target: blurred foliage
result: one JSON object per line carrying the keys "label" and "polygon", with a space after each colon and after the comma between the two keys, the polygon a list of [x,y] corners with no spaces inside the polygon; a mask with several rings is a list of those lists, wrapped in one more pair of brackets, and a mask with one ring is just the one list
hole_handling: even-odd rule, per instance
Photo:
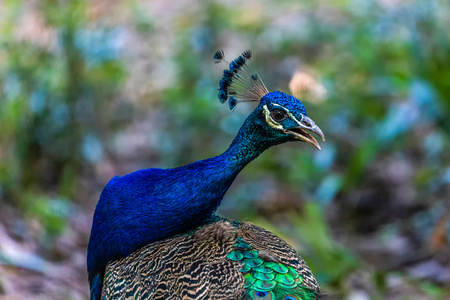
{"label": "blurred foliage", "polygon": [[[2,59],[0,65],[2,82],[0,118],[2,122],[0,176],[1,188],[6,200],[19,201],[20,205],[28,206],[32,197],[29,192],[45,197],[41,194],[56,193],[63,197],[72,197],[76,191],[77,179],[84,164],[98,162],[103,155],[101,139],[120,119],[115,111],[115,118],[111,118],[111,98],[116,97],[120,84],[125,77],[125,70],[114,48],[107,44],[93,47],[92,43],[100,45],[108,40],[112,28],[97,28],[93,30],[86,28],[87,17],[84,1],[69,2],[49,1],[42,1],[36,8],[45,25],[53,27],[54,45],[39,45],[37,41],[17,40],[17,33],[11,25],[16,20],[22,17],[24,6],[21,1],[6,1],[8,20],[4,21],[0,30]],[[37,29],[30,34],[40,34]]]}
{"label": "blurred foliage", "polygon": [[[442,0],[369,0],[249,2],[237,5],[222,1],[190,1],[171,7],[160,1],[115,1],[110,5],[100,1],[32,1],[2,0],[0,14],[0,204],[15,211],[13,220],[0,215],[6,226],[22,237],[36,222],[43,228],[36,243],[45,249],[48,240],[59,240],[74,229],[69,221],[76,211],[84,211],[90,219],[101,188],[112,176],[147,167],[173,167],[216,155],[227,148],[252,106],[244,103],[231,113],[217,101],[216,89],[223,65],[213,66],[211,57],[215,50],[222,48],[230,59],[249,47],[255,53],[252,65],[260,73],[269,89],[287,91],[290,78],[298,70],[311,73],[328,92],[324,99],[302,98],[309,114],[322,129],[327,138],[320,153],[305,145],[291,144],[271,149],[246,168],[226,196],[218,213],[236,219],[249,219],[282,236],[298,248],[325,289],[343,298],[357,298],[355,291],[363,290],[366,296],[376,299],[399,299],[413,295],[438,299],[448,296],[449,278],[444,271],[449,269],[450,234],[448,197],[450,193],[450,36],[450,3]],[[438,261],[437,266],[424,276],[419,262]],[[395,293],[399,283],[416,288]],[[80,246],[83,252],[89,232],[87,225]]]}

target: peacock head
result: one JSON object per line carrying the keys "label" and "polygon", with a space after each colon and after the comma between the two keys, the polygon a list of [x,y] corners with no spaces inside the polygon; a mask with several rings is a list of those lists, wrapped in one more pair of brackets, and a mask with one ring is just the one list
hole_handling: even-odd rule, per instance
{"label": "peacock head", "polygon": [[[252,55],[251,51],[247,50],[229,64],[229,69],[224,70],[222,78],[219,83],[219,91],[218,98],[223,103],[228,102],[230,109],[233,110],[239,102],[251,102],[255,101],[260,102],[258,106],[253,112],[250,117],[265,135],[279,143],[298,140],[309,143],[321,150],[320,144],[309,132],[315,133],[325,141],[324,135],[321,130],[307,114],[304,105],[296,98],[279,91],[269,92],[257,72],[252,72],[248,66],[248,62]],[[221,50],[215,53],[214,58],[216,63],[224,61],[224,52]]]}

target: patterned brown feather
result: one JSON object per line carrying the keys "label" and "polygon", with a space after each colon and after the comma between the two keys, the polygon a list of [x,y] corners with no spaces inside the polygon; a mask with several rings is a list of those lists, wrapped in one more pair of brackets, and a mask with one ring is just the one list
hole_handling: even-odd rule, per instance
{"label": "patterned brown feather", "polygon": [[242,271],[243,262],[227,259],[227,255],[234,250],[238,236],[259,253],[260,257],[267,261],[280,262],[295,269],[303,279],[302,286],[315,292],[320,293],[318,284],[305,262],[291,246],[277,236],[266,230],[251,223],[245,222],[241,223],[218,217],[214,222],[205,225],[189,233],[173,237],[145,246],[127,257],[109,263],[106,269],[102,294],[102,299],[195,299],[241,299],[245,294],[244,284],[245,280]]}

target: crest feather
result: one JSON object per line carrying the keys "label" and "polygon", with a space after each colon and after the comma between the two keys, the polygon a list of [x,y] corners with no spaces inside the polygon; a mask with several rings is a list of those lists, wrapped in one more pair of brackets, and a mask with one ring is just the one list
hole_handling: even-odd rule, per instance
{"label": "crest feather", "polygon": [[216,51],[213,57],[216,64],[221,62],[224,58],[224,54],[223,50],[220,50]]}
{"label": "crest feather", "polygon": [[[252,56],[252,50],[246,50],[237,58],[229,63],[229,68],[223,71],[222,79],[219,82],[219,90],[218,97],[221,103],[229,102],[230,109],[234,109],[238,103],[243,102],[258,101],[269,92],[257,72],[253,72],[248,66],[249,61]],[[224,59],[224,54],[221,49],[214,54],[214,62],[217,63],[223,61],[227,63]]]}

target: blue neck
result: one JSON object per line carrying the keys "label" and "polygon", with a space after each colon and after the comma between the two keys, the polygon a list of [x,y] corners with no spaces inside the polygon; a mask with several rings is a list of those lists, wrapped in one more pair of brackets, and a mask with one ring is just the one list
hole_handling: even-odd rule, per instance
{"label": "blue neck", "polygon": [[123,257],[148,244],[176,234],[182,233],[199,226],[211,217],[239,172],[250,162],[271,146],[284,141],[272,139],[263,128],[255,110],[245,121],[238,134],[228,149],[221,155],[174,169],[146,169],[137,171],[122,177],[116,177],[111,180],[104,189],[101,195],[95,211],[88,251],[88,269],[91,286],[91,293],[98,295],[104,270],[108,262]]}
{"label": "blue neck", "polygon": [[[198,161],[185,166],[173,169],[172,170],[186,175],[189,177],[187,181],[193,185],[192,193],[193,197],[188,199],[179,197],[174,205],[185,208],[182,213],[184,215],[191,215],[193,219],[198,220],[202,212],[204,217],[211,215],[220,204],[223,197],[240,171],[249,163],[271,146],[278,143],[274,140],[267,139],[260,134],[262,130],[257,126],[248,126],[248,123],[256,124],[251,115],[246,121],[233,141],[227,150],[221,155],[204,160]],[[179,229],[187,229],[185,227]],[[180,193],[175,194],[180,195]]]}

